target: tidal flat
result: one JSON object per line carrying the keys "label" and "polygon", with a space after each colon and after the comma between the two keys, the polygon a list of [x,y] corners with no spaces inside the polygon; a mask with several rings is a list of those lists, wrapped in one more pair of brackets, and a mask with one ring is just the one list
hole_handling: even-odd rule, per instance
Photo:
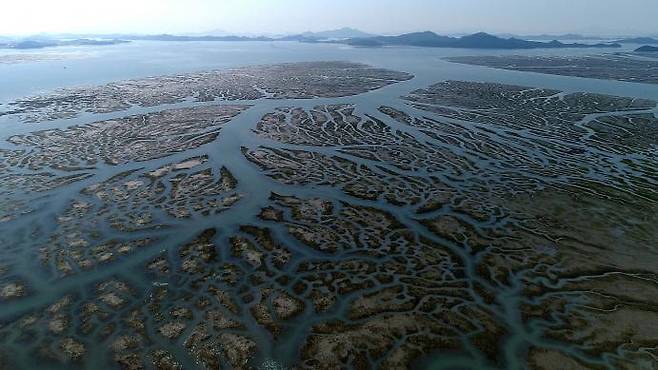
{"label": "tidal flat", "polygon": [[159,76],[19,97],[2,106],[2,118],[23,131],[1,137],[0,165],[0,369],[538,369],[655,369],[658,364],[658,264],[658,122],[655,97],[621,96],[532,84],[429,77],[424,68],[394,69],[347,62],[301,62]]}
{"label": "tidal flat", "polygon": [[602,55],[564,56],[529,56],[517,55],[495,56],[462,56],[446,58],[452,62],[502,69],[558,75],[629,82],[636,82],[650,84],[658,84],[658,62],[651,53],[617,53]]}
{"label": "tidal flat", "polygon": [[309,62],[256,66],[228,70],[208,71],[123,81],[94,87],[63,89],[50,94],[21,99],[9,104],[11,109],[0,115],[21,115],[26,122],[74,117],[82,112],[104,113],[124,110],[134,105],[146,107],[178,103],[190,98],[197,101],[234,100],[254,100],[263,98],[284,99],[323,97],[338,97],[357,94],[380,88],[390,84],[410,79],[411,75],[406,73],[374,68],[361,64],[342,62]]}

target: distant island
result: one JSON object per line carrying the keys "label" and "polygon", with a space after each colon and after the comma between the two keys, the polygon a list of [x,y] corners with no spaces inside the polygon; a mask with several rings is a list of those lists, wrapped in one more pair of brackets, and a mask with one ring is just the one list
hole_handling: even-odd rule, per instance
{"label": "distant island", "polygon": [[121,44],[131,42],[126,40],[115,40],[117,39],[109,40],[87,39],[63,40],[31,40],[12,41],[4,42],[0,43],[0,49],[37,49],[62,46],[99,46]]}
{"label": "distant island", "polygon": [[451,48],[484,49],[525,49],[548,48],[590,48],[594,47],[601,48],[618,48],[622,46],[617,43],[601,43],[593,44],[571,43],[565,43],[555,40],[548,42],[531,41],[514,38],[503,38],[482,32],[458,38],[438,35],[433,32],[428,31],[424,32],[410,33],[397,36],[380,36],[365,38],[354,38],[343,41],[349,45],[370,47],[379,46],[409,46]]}
{"label": "distant island", "polygon": [[172,35],[167,34],[161,34],[157,35],[127,35],[123,38],[133,41],[176,41],[180,42],[201,41],[225,41],[229,42],[252,41],[276,41],[276,39],[262,36],[257,37],[237,36],[204,36],[206,35],[198,36]]}
{"label": "distant island", "polygon": [[[397,36],[380,36],[370,35],[354,29],[345,28],[339,30],[314,33],[304,33],[276,38],[264,37],[228,36],[178,36],[170,35],[124,36],[129,40],[170,41],[293,41],[311,43],[338,43],[362,47],[401,46],[482,49],[525,49],[548,48],[617,48],[622,46],[617,43],[599,43],[595,44],[565,43],[555,40],[548,42],[531,41],[514,38],[502,38],[483,32],[461,37],[442,36],[430,31],[402,34]],[[363,36],[355,37],[348,37],[356,34]]]}
{"label": "distant island", "polygon": [[[566,43],[556,40],[546,42],[529,40],[513,37],[506,38],[482,32],[460,37],[456,37],[439,35],[431,31],[408,33],[395,36],[381,36],[369,34],[365,32],[350,28],[342,28],[334,30],[319,32],[310,32],[278,37],[255,36],[219,35],[177,35],[167,34],[145,35],[123,34],[101,35],[69,35],[42,37],[17,40],[0,39],[0,49],[36,49],[48,47],[67,46],[111,45],[133,41],[203,42],[273,42],[286,41],[310,43],[337,43],[360,47],[409,46],[443,48],[490,49],[589,48],[619,48],[621,43],[632,42],[627,40],[646,40],[645,44],[650,44],[651,38],[625,39],[618,42],[588,44],[580,43]],[[72,36],[79,36],[74,40]]]}
{"label": "distant island", "polygon": [[515,38],[528,40],[543,41],[563,40],[574,41],[578,40],[579,41],[586,40],[601,41],[609,40],[613,39],[599,36],[591,36],[579,34],[572,33],[562,34],[550,34],[528,35],[520,35],[505,33],[507,34],[496,34],[496,36],[504,38]]}
{"label": "distant island", "polygon": [[635,52],[640,53],[644,53],[648,52],[653,53],[658,53],[658,47],[646,45],[636,49]]}
{"label": "distant island", "polygon": [[638,37],[636,38],[628,38],[615,41],[614,42],[622,44],[652,44],[650,45],[658,44],[658,39],[653,38],[649,37]]}
{"label": "distant island", "polygon": [[353,28],[345,27],[340,29],[318,32],[306,32],[301,34],[302,37],[313,39],[340,39],[361,38],[374,37],[378,35],[370,34]]}
{"label": "distant island", "polygon": [[145,40],[150,41],[224,41],[228,42],[245,41],[286,41],[309,42],[332,42],[349,39],[360,38],[376,37],[377,35],[370,34],[353,28],[344,27],[339,29],[319,32],[305,32],[300,34],[296,34],[277,37],[257,36],[241,36],[224,34],[220,35],[173,35],[169,34],[151,35],[121,35],[122,38],[135,41]]}

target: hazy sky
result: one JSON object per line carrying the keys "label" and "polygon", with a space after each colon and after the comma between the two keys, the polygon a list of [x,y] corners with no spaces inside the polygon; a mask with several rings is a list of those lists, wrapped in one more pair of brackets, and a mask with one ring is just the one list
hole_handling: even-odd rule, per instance
{"label": "hazy sky", "polygon": [[575,32],[591,34],[658,34],[658,0],[0,0],[0,34],[26,34],[44,32],[91,32],[188,33],[220,29],[236,33],[290,33],[310,30],[315,31],[348,26],[379,33],[397,33],[421,30],[430,30],[442,33],[455,33],[481,31],[526,34]]}

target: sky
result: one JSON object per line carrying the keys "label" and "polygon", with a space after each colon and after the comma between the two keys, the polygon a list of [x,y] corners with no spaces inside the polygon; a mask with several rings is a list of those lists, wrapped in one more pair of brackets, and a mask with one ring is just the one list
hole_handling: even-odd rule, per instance
{"label": "sky", "polygon": [[444,34],[451,34],[484,31],[493,33],[538,34],[582,33],[590,35],[639,35],[658,34],[658,0],[0,0],[0,35],[21,35],[43,33],[203,33],[217,29],[236,34],[282,34],[333,29],[347,26],[378,34],[397,34],[405,32],[429,30]]}

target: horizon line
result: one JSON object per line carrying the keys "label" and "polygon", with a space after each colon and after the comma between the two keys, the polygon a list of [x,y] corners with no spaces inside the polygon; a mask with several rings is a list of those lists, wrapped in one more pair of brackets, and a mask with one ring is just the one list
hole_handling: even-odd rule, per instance
{"label": "horizon line", "polygon": [[308,33],[321,33],[344,30],[347,29],[369,34],[373,36],[397,36],[406,34],[430,32],[443,36],[448,36],[457,37],[471,35],[480,33],[484,33],[500,37],[526,37],[541,36],[539,37],[580,36],[586,38],[649,37],[657,37],[658,33],[648,34],[604,34],[573,32],[561,32],[523,33],[508,32],[470,31],[440,32],[427,29],[423,30],[407,31],[396,33],[381,33],[365,31],[359,28],[347,26],[317,31],[285,32],[286,33],[268,32],[234,32],[218,29],[201,32],[168,32],[164,31],[150,32],[138,32],[122,31],[100,32],[66,31],[42,31],[29,33],[11,34],[0,34],[0,37],[30,37],[42,35],[103,36],[115,35],[118,36],[124,35],[129,36],[148,36],[167,35],[171,36],[220,37],[283,37],[297,35],[302,35]]}

